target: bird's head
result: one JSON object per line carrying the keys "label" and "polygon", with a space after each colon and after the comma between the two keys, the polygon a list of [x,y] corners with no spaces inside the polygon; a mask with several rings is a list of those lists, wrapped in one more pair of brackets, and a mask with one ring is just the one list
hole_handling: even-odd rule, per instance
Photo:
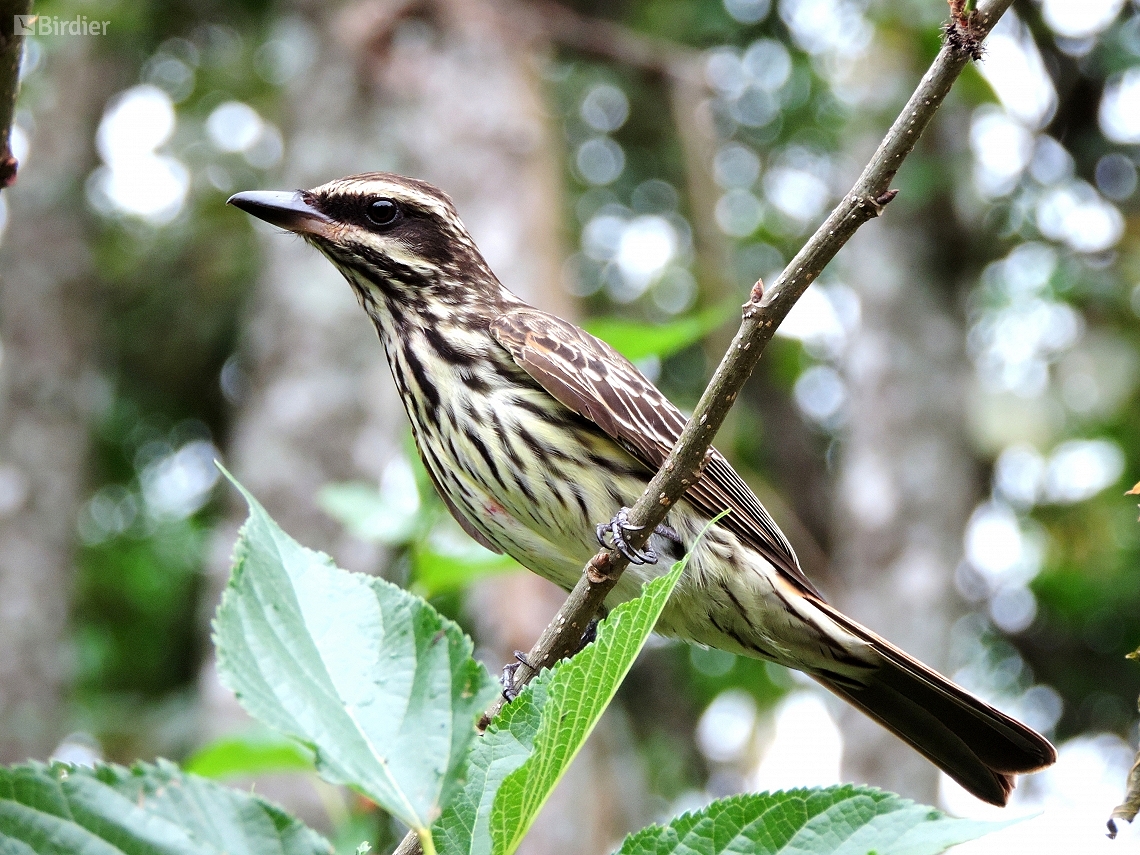
{"label": "bird's head", "polygon": [[290,192],[247,191],[233,195],[227,202],[272,224],[302,236],[332,261],[358,292],[367,309],[384,304],[413,308],[420,305],[459,305],[478,298],[497,300],[502,290],[460,220],[448,195],[425,182],[388,173],[368,173],[335,180],[311,190]]}

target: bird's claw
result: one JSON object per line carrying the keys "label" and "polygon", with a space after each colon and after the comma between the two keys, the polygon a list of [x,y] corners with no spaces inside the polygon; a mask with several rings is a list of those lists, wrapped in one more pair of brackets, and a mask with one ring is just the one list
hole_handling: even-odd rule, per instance
{"label": "bird's claw", "polygon": [[504,698],[508,703],[513,701],[521,691],[521,687],[517,685],[515,675],[520,665],[525,665],[529,668],[533,667],[523,652],[516,650],[514,654],[515,662],[508,663],[503,667],[500,681],[503,687],[502,692]]}
{"label": "bird's claw", "polygon": [[581,647],[583,648],[597,640],[597,630],[599,621],[596,617],[591,619],[580,641]]}
{"label": "bird's claw", "polygon": [[639,550],[631,548],[626,539],[628,533],[641,530],[645,527],[630,525],[628,521],[629,508],[623,508],[607,523],[599,524],[596,529],[597,542],[604,548],[616,548],[632,563],[637,565],[657,563],[658,557],[655,551],[649,548]]}

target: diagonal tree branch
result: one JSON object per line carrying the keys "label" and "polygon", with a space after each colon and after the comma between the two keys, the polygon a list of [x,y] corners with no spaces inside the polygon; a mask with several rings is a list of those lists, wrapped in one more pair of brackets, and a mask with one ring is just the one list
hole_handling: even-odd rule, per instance
{"label": "diagonal tree branch", "polygon": [[[888,186],[970,59],[979,57],[981,43],[1013,0],[983,0],[970,15],[954,15],[946,30],[944,45],[853,187],[782,272],[773,287],[766,291],[758,280],[744,309],[740,328],[668,458],[629,513],[630,526],[641,526],[627,538],[632,549],[644,548],[650,534],[699,476],[712,440],[778,326],[802,294],[861,225],[880,214],[897,193]],[[577,585],[515,673],[513,682],[521,687],[539,671],[572,654],[580,647],[582,635],[629,563],[617,550],[601,550],[588,562]],[[418,852],[418,842],[412,833],[396,849],[396,855]],[[486,711],[479,724],[484,730],[505,702],[500,699]]]}

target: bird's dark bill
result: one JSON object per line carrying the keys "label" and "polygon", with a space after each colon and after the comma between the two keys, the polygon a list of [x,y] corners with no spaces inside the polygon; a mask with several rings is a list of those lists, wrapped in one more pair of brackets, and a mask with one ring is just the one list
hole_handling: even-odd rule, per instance
{"label": "bird's dark bill", "polygon": [[321,235],[325,234],[332,221],[305,200],[301,192],[255,191],[245,191],[232,195],[227,203],[274,225],[296,233]]}

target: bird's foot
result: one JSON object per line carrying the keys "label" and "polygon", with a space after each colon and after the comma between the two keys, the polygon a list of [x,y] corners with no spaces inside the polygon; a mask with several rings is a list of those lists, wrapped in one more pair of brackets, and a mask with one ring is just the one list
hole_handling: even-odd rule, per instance
{"label": "bird's foot", "polygon": [[503,697],[508,703],[513,701],[518,696],[522,687],[517,684],[516,673],[520,665],[525,665],[529,668],[533,667],[523,652],[516,650],[514,654],[515,662],[511,662],[505,665],[502,670],[501,680]]}
{"label": "bird's foot", "polygon": [[585,631],[582,636],[580,642],[579,650],[583,649],[597,639],[598,618],[593,618],[588,624]]}
{"label": "bird's foot", "polygon": [[642,550],[631,549],[626,539],[627,534],[635,531],[639,531],[645,527],[630,525],[628,521],[629,508],[622,508],[609,523],[599,524],[596,529],[597,542],[604,548],[617,548],[632,564],[655,564],[658,559],[656,552],[648,547]]}

